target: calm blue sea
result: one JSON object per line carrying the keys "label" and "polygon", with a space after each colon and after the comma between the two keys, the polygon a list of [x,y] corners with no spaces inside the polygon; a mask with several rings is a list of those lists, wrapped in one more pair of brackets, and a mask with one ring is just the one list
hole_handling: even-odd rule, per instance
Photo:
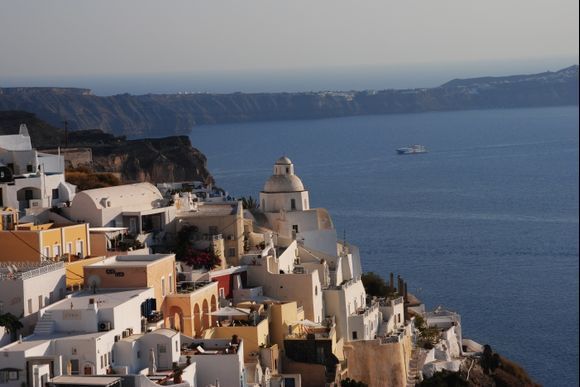
{"label": "calm blue sea", "polygon": [[[360,247],[364,269],[386,275],[392,271],[401,275],[408,281],[410,291],[416,293],[431,309],[441,304],[462,314],[464,336],[492,345],[494,350],[522,364],[537,381],[548,386],[578,386],[578,337],[579,193],[578,188],[579,124],[577,107],[471,111],[356,117],[320,120],[273,122],[195,127],[191,137],[194,145],[207,155],[209,167],[218,184],[236,196],[251,195],[256,197],[271,172],[273,162],[281,155],[289,155],[310,194],[312,206],[329,208],[340,236],[344,232],[348,241]],[[414,143],[423,144],[431,151],[427,154],[412,156],[396,156],[395,148]]]}

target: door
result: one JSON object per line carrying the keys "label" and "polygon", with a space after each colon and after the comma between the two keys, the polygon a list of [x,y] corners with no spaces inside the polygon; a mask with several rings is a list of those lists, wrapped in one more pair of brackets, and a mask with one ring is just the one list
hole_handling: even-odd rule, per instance
{"label": "door", "polygon": [[77,254],[80,258],[84,258],[84,241],[80,240],[77,240],[76,243],[76,248]]}
{"label": "door", "polygon": [[171,368],[171,359],[170,354],[166,345],[164,344],[158,344],[157,347],[157,354],[158,364],[157,368],[160,369],[167,369]]}

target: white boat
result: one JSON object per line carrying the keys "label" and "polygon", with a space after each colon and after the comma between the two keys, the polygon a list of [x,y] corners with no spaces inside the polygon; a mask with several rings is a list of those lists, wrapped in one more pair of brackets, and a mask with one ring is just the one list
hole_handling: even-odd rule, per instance
{"label": "white boat", "polygon": [[403,147],[396,149],[397,154],[402,155],[416,154],[427,153],[427,152],[426,148],[422,145],[412,145],[407,147]]}

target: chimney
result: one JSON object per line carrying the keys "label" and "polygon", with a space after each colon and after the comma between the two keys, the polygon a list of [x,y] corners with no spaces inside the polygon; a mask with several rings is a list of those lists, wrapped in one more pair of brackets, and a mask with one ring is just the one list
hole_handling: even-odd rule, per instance
{"label": "chimney", "polygon": [[394,276],[393,272],[390,272],[389,287],[389,291],[390,293],[394,293]]}

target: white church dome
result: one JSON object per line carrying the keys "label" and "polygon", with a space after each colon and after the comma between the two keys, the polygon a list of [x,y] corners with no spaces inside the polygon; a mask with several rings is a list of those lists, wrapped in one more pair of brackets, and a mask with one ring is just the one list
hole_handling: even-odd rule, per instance
{"label": "white church dome", "polygon": [[266,182],[264,186],[263,192],[271,193],[282,192],[295,192],[304,191],[304,187],[302,182],[300,178],[295,175],[272,175]]}
{"label": "white church dome", "polygon": [[263,192],[268,193],[300,192],[305,190],[304,186],[300,178],[294,174],[294,167],[292,162],[288,157],[284,156],[275,161],[274,168],[274,173],[266,182],[264,186]]}
{"label": "white church dome", "polygon": [[288,157],[284,156],[282,156],[277,160],[275,164],[278,165],[291,165],[292,163],[292,162]]}

